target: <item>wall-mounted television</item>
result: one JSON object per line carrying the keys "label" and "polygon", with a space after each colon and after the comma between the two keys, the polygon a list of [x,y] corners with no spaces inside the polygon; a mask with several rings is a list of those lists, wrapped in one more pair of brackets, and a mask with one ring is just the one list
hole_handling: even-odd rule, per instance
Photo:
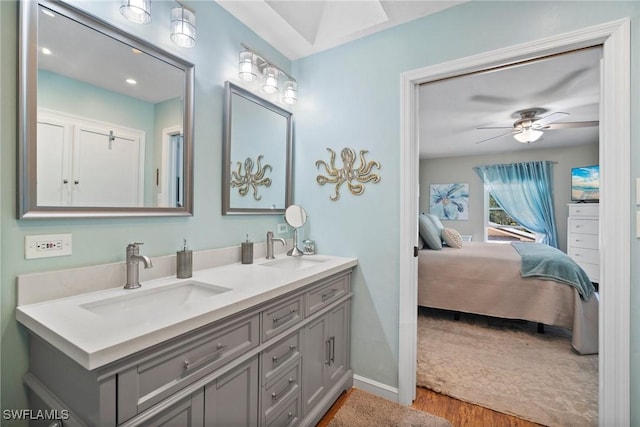
{"label": "wall-mounted television", "polygon": [[571,200],[575,202],[599,202],[600,179],[599,172],[599,165],[592,165],[590,166],[576,167],[571,169]]}

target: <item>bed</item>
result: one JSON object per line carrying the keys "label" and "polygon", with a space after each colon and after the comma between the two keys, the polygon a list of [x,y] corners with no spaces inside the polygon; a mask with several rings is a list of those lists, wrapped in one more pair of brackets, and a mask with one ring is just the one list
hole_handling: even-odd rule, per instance
{"label": "bed", "polygon": [[531,277],[521,278],[521,255],[511,244],[464,242],[460,248],[443,246],[440,250],[423,249],[419,251],[418,302],[420,306],[513,319],[518,319],[572,329],[572,346],[579,354],[594,354],[598,352],[598,294],[594,293],[584,301],[575,287],[553,280]]}

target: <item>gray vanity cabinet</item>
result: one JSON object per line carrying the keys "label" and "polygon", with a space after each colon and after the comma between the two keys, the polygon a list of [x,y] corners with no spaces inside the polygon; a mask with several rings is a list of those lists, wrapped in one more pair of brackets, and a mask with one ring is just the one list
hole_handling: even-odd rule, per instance
{"label": "gray vanity cabinet", "polygon": [[233,427],[256,427],[258,423],[258,392],[259,388],[258,361],[257,355],[250,361],[205,386],[204,393],[204,426]]}
{"label": "gray vanity cabinet", "polygon": [[34,407],[71,411],[71,417],[64,425],[123,427],[141,426],[242,427],[286,427],[315,425],[340,394],[352,386],[353,376],[349,366],[350,316],[351,290],[349,269],[246,309],[238,313],[90,371],[82,367],[61,351],[45,342],[36,335],[31,335],[30,370],[25,377]]}

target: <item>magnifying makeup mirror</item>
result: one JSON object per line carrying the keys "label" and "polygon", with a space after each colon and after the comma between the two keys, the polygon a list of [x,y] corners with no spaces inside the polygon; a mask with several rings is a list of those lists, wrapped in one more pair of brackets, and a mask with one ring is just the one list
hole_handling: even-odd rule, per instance
{"label": "magnifying makeup mirror", "polygon": [[290,226],[294,229],[293,240],[293,248],[287,252],[287,255],[292,256],[298,257],[303,255],[303,252],[298,249],[297,244],[298,241],[297,234],[298,229],[304,226],[306,222],[307,216],[306,211],[301,206],[293,204],[286,208],[285,215],[285,219],[289,226]]}

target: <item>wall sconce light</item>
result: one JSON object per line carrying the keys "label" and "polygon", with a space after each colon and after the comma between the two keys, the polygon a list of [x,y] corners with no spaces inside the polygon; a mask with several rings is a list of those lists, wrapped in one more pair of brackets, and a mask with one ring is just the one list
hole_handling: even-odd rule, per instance
{"label": "wall sconce light", "polygon": [[151,0],[121,0],[120,13],[129,20],[136,23],[140,23],[145,24],[151,22]]}
{"label": "wall sconce light", "polygon": [[[257,79],[258,75],[262,75],[262,82],[261,87],[264,92],[270,94],[276,93],[282,88],[280,92],[280,101],[286,104],[292,105],[297,102],[297,84],[296,80],[283,70],[272,63],[263,56],[244,44],[242,44],[244,51],[240,52],[239,57],[239,66],[238,77],[245,81],[252,81]],[[284,85],[280,85],[281,76],[284,81]]]}
{"label": "wall sconce light", "polygon": [[171,9],[170,29],[171,33],[170,38],[176,45],[187,48],[194,47],[196,43],[196,18],[194,13],[190,10],[185,8],[181,5]]}

